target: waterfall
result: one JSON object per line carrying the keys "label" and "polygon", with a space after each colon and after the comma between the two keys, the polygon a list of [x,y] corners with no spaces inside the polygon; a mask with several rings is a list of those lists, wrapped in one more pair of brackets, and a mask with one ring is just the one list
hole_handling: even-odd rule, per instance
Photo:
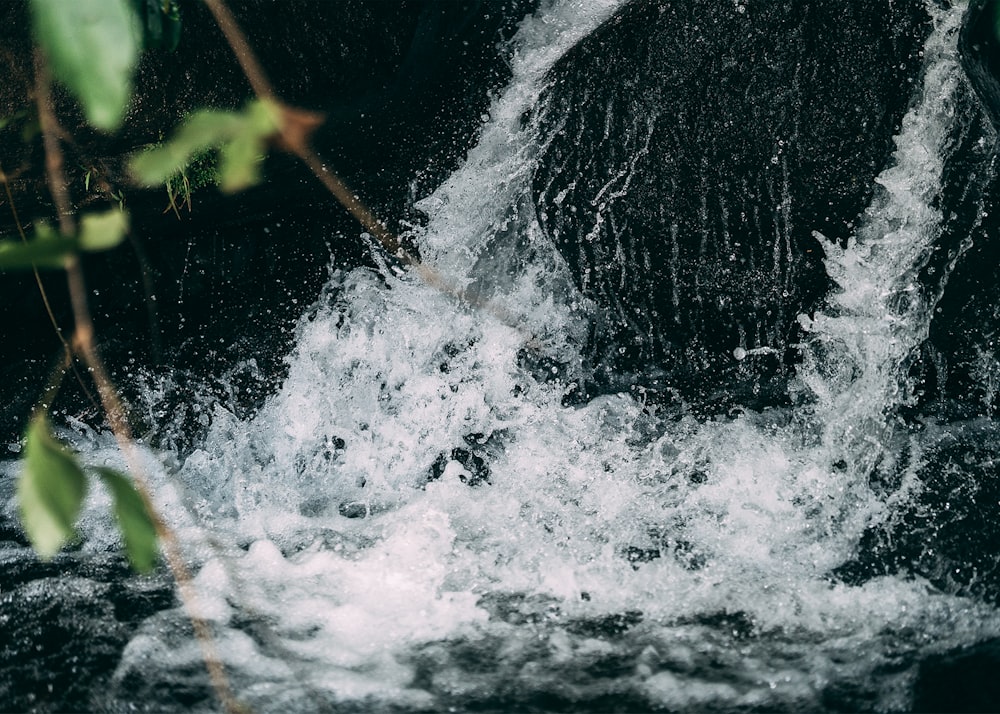
{"label": "waterfall", "polygon": [[[927,336],[939,293],[921,284],[920,273],[931,258],[945,223],[940,202],[949,133],[957,111],[957,94],[967,81],[961,67],[957,43],[965,7],[963,3],[946,10],[929,3],[934,28],[924,48],[925,65],[923,83],[903,121],[890,164],[876,179],[876,195],[862,217],[856,233],[843,248],[819,235],[827,254],[826,267],[836,286],[825,308],[812,318],[800,315],[800,321],[812,334],[801,379],[817,400],[817,418],[822,425],[824,443],[834,451],[840,448],[862,478],[871,468],[885,445],[888,412],[907,401],[906,370],[913,353]],[[982,210],[981,204],[973,207],[978,217]]]}
{"label": "waterfall", "polygon": [[[530,183],[541,141],[533,118],[550,68],[575,43],[613,14],[621,0],[551,0],[523,22],[514,42],[511,82],[492,104],[463,166],[417,207],[428,219],[412,236],[429,265],[497,311],[475,309],[403,270],[338,270],[300,321],[284,384],[253,417],[241,418],[215,405],[207,437],[189,453],[147,453],[159,505],[195,566],[194,589],[238,698],[257,712],[486,710],[903,710],[911,708],[921,663],[931,656],[1000,635],[1000,613],[986,602],[943,591],[919,576],[885,574],[852,584],[837,577],[837,568],[856,555],[865,530],[905,505],[917,486],[881,493],[868,486],[873,464],[891,448],[892,410],[907,400],[906,362],[925,337],[939,294],[918,279],[947,223],[939,198],[962,75],[956,43],[964,7],[929,7],[934,26],[924,49],[924,73],[874,197],[847,246],[824,243],[835,291],[817,313],[799,319],[808,330],[796,404],[714,420],[659,409],[630,394],[606,394],[574,407],[563,404],[588,328],[588,306],[534,217]],[[213,707],[197,644],[180,607],[165,605],[138,624],[99,703],[112,710],[143,701],[170,711]],[[114,543],[99,495],[93,496],[81,525],[83,554],[100,554]],[[112,438],[77,424],[65,434],[95,462],[117,465]]]}

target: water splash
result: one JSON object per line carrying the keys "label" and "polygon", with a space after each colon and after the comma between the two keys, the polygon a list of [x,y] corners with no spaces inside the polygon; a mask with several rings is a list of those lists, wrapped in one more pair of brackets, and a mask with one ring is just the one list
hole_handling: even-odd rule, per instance
{"label": "water splash", "polygon": [[941,297],[922,285],[919,274],[931,258],[945,222],[940,203],[947,146],[956,112],[957,95],[966,79],[961,68],[957,42],[966,5],[961,3],[947,10],[928,3],[934,28],[925,45],[924,82],[904,120],[890,164],[876,179],[876,192],[854,235],[843,248],[819,236],[827,254],[826,267],[836,286],[826,308],[811,319],[800,315],[800,322],[813,333],[801,379],[818,400],[817,413],[824,432],[822,440],[834,450],[839,443],[860,477],[868,473],[881,453],[889,428],[888,411],[906,402],[906,369],[915,349],[926,339],[936,302]]}
{"label": "water splash", "polygon": [[[723,423],[662,414],[626,395],[607,395],[576,409],[561,406],[565,384],[541,380],[522,365],[527,331],[555,362],[579,360],[574,346],[586,329],[572,284],[527,209],[537,139],[524,114],[541,95],[546,69],[620,3],[549,2],[517,35],[512,85],[497,100],[465,165],[420,206],[430,218],[417,240],[437,269],[523,317],[521,331],[465,308],[408,275],[359,270],[337,274],[301,323],[285,386],[250,420],[217,409],[204,444],[179,464],[154,465],[162,506],[199,564],[196,588],[240,697],[258,711],[481,708],[596,708],[611,701],[627,708],[907,709],[919,656],[1000,634],[1000,619],[993,608],[937,592],[920,578],[879,577],[856,587],[837,582],[830,573],[853,554],[862,530],[893,505],[868,489],[865,477],[890,406],[900,400],[901,363],[923,336],[932,304],[921,294],[915,277],[942,224],[936,205],[954,83],[961,81],[954,41],[962,9],[935,10],[922,93],[904,122],[893,166],[879,177],[880,191],[850,247],[830,250],[828,265],[841,290],[812,322],[813,342],[802,380],[816,398],[812,409],[750,413]],[[114,701],[156,700],[199,679],[199,654],[179,611],[168,610],[148,619],[127,647],[115,677]],[[92,454],[103,454],[102,436],[89,434]]]}

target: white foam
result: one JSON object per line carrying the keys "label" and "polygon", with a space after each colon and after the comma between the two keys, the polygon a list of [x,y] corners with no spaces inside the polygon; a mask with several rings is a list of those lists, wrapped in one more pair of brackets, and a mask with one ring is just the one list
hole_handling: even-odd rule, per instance
{"label": "white foam", "polygon": [[907,359],[926,337],[938,295],[926,295],[918,279],[920,271],[931,257],[936,239],[941,235],[943,220],[938,204],[950,128],[955,118],[957,92],[966,80],[960,64],[958,37],[966,4],[962,2],[947,10],[928,3],[934,28],[924,47],[925,66],[923,83],[903,121],[890,164],[876,179],[876,195],[862,217],[858,230],[844,249],[824,239],[827,269],[836,284],[827,309],[816,314],[810,324],[812,349],[801,372],[803,380],[817,397],[827,444],[840,444],[864,474],[879,455],[886,433],[885,411],[906,398],[904,386]]}
{"label": "white foam", "polygon": [[[523,321],[518,330],[458,303],[411,276],[381,277],[363,269],[338,276],[301,326],[287,381],[256,417],[245,422],[218,411],[206,442],[182,467],[183,499],[200,520],[199,544],[206,611],[225,634],[220,647],[241,691],[264,711],[281,705],[308,708],[289,693],[298,685],[346,701],[370,697],[414,707],[436,707],[428,682],[416,682],[419,656],[431,657],[437,690],[470,694],[501,685],[506,672],[526,688],[543,687],[567,667],[614,653],[636,664],[622,680],[657,704],[668,707],[820,705],[824,684],[837,677],[863,681],[899,652],[932,652],[1000,632],[1000,620],[993,610],[935,592],[921,579],[879,578],[857,587],[831,583],[830,570],[850,557],[864,528],[890,506],[867,489],[863,469],[833,465],[854,449],[869,457],[849,425],[879,421],[896,394],[899,360],[921,335],[924,305],[896,309],[940,223],[934,204],[940,176],[940,144],[949,123],[947,98],[958,72],[954,39],[961,9],[936,12],[923,96],[905,120],[894,166],[878,179],[884,187],[851,248],[831,251],[828,264],[841,289],[832,312],[814,316],[813,333],[845,367],[811,364],[804,380],[820,399],[812,416],[784,421],[754,414],[724,423],[656,419],[628,396],[604,396],[576,409],[561,406],[562,386],[542,384],[517,365],[527,335],[543,336],[552,355],[572,361],[576,294],[554,278],[559,262],[519,265],[511,241],[526,240],[545,254],[536,224],[513,210],[528,193],[535,137],[519,118],[539,97],[546,68],[620,3],[550,2],[523,26],[517,38],[513,82],[497,101],[466,164],[420,206],[430,215],[420,246],[438,270],[516,311]],[[173,666],[151,623],[131,644],[120,668],[150,675]],[[482,642],[499,660],[495,674],[472,675],[450,659],[449,643]],[[641,611],[633,635],[592,634],[579,623]],[[253,613],[271,635],[270,644],[254,644],[235,633],[234,613]],[[490,482],[471,487],[454,449],[474,451],[488,463]],[[905,709],[905,672],[884,686],[882,706]],[[738,617],[761,638],[742,641],[711,618]],[[521,619],[505,619],[494,604],[505,597]],[[490,272],[483,267],[509,258],[512,270]],[[170,516],[182,525],[191,519],[178,505]],[[248,546],[206,549],[208,540]],[[444,466],[437,480],[427,482],[438,458]]]}

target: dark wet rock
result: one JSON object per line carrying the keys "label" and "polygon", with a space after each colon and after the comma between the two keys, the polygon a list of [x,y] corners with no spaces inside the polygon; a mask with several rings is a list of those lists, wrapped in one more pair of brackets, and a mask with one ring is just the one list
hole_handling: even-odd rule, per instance
{"label": "dark wet rock", "polygon": [[973,0],[970,4],[962,31],[960,42],[963,66],[971,82],[989,114],[994,125],[1000,124],[1000,37],[996,29],[996,8],[990,0]]}
{"label": "dark wet rock", "polygon": [[[622,613],[617,613],[600,617],[579,619],[567,622],[566,630],[574,634],[590,637],[613,637],[623,634],[642,622],[644,616],[638,611],[626,611]],[[634,668],[634,659],[631,666]]]}
{"label": "dark wet rock", "polygon": [[[371,513],[368,504],[361,502],[346,502],[338,505],[338,510],[339,514],[346,518],[352,519],[359,518],[365,518]],[[310,515],[307,511],[306,515]]]}
{"label": "dark wet rock", "polygon": [[[947,287],[936,307],[928,337],[913,361],[911,378],[921,411],[943,419],[967,419],[979,416],[993,416],[1000,413],[1000,348],[996,327],[1000,322],[1000,182],[993,175],[985,188],[981,210],[982,224],[968,233],[971,243],[957,260],[953,270],[945,272]],[[953,246],[952,259],[956,258]]]}
{"label": "dark wet rock", "polygon": [[959,45],[968,83],[960,85],[943,180],[944,190],[941,201],[945,221],[943,234],[921,276],[930,304],[937,303],[928,338],[912,362],[911,379],[922,410],[950,420],[995,414],[1000,407],[1000,370],[997,366],[1000,344],[996,337],[996,326],[1000,320],[1000,186],[996,173],[995,158],[1000,117],[1000,57],[992,3],[974,2],[966,17]]}
{"label": "dark wet rock", "polygon": [[451,450],[450,455],[440,454],[432,465],[428,480],[433,481],[440,479],[446,472],[450,463],[455,462],[460,465],[459,479],[464,483],[470,486],[477,486],[490,483],[490,469],[487,461],[474,452],[463,448],[457,447]]}
{"label": "dark wet rock", "polygon": [[[906,493],[883,522],[868,528],[860,540],[856,557],[836,570],[834,575],[845,582],[859,584],[878,576],[903,573],[921,576],[945,592],[979,598],[995,603],[1000,602],[1000,485],[996,477],[1000,463],[1000,427],[992,420],[978,419],[946,425],[930,425],[923,434],[903,436],[894,446],[897,456],[893,463],[884,465],[872,477],[872,489],[887,498],[905,488]],[[916,483],[904,480],[911,471],[916,472]]]}
{"label": "dark wet rock", "polygon": [[744,612],[724,610],[720,612],[694,617],[693,621],[700,625],[711,627],[726,635],[731,637],[735,640],[745,640],[755,636],[758,632],[758,628],[751,616]]}
{"label": "dark wet rock", "polygon": [[121,558],[83,559],[66,553],[49,563],[40,563],[29,549],[5,547],[2,551],[3,574],[0,578],[0,700],[5,711],[89,711],[106,710],[105,690],[124,647],[141,622],[156,611],[176,605],[172,585],[160,576],[143,578],[131,576]]}
{"label": "dark wet rock", "polygon": [[[112,701],[119,706],[137,706],[142,711],[178,712],[183,711],[212,711],[218,708],[218,701],[203,660],[196,658],[184,658],[165,667],[159,662],[160,667],[151,671],[143,666],[144,662],[131,661],[118,669],[108,689]],[[176,651],[189,646],[194,637],[194,631],[189,621],[176,611],[165,610],[149,617],[140,629],[166,651]]]}
{"label": "dark wet rock", "polygon": [[[597,387],[619,389],[615,375],[630,371],[658,376],[697,403],[769,403],[781,400],[780,376],[787,371],[799,313],[812,311],[829,287],[814,230],[843,241],[872,194],[874,177],[884,166],[920,67],[919,49],[928,27],[922,3],[881,1],[872,3],[791,1],[775,3],[632,2],[568,53],[553,70],[541,120],[544,148],[534,182],[537,214],[570,266],[583,293],[598,305],[592,351]],[[733,356],[737,347],[750,353],[741,361]]]}
{"label": "dark wet rock", "polygon": [[929,658],[921,662],[914,691],[913,712],[923,713],[993,712],[1000,711],[1000,680],[995,676],[1000,666],[1000,640],[989,640],[978,644]]}
{"label": "dark wet rock", "polygon": [[548,621],[558,620],[561,616],[561,609],[558,601],[547,595],[528,595],[518,592],[511,593],[497,592],[491,592],[483,595],[476,604],[491,614],[491,619],[499,620],[515,626],[527,623],[536,624]]}
{"label": "dark wet rock", "polygon": [[550,643],[550,636],[559,641],[563,637],[550,625],[538,624],[535,636],[511,639],[485,634],[417,646],[407,657],[407,663],[414,668],[414,679],[409,686],[431,692],[441,709],[453,708],[457,711],[504,712],[645,712],[660,709],[647,699],[635,684],[637,654],[627,645],[621,645],[616,641],[628,631],[628,626],[607,636],[608,647],[594,647],[585,652],[581,647],[568,662],[564,653]]}

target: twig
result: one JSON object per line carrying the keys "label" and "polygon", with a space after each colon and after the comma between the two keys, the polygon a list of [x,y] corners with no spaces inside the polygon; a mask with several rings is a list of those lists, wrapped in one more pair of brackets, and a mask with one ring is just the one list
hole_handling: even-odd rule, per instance
{"label": "twig", "polygon": [[[191,576],[184,561],[178,539],[173,531],[166,523],[153,502],[151,489],[127,421],[125,408],[106,370],[95,345],[93,324],[87,301],[87,294],[83,273],[78,256],[73,254],[65,260],[65,267],[75,324],[73,346],[89,369],[116,440],[122,452],[138,493],[150,515],[169,567],[178,586],[180,596],[199,642],[212,685],[223,707],[232,714],[247,711],[234,697],[226,674],[223,668],[208,624],[197,612],[196,599]],[[35,52],[36,96],[45,152],[47,181],[54,201],[62,236],[74,236],[76,228],[64,174],[62,153],[57,136],[61,133],[53,109],[48,71],[40,52]]]}
{"label": "twig", "polygon": [[[517,320],[509,311],[470,293],[405,249],[398,237],[388,230],[338,176],[329,170],[308,143],[309,134],[323,120],[317,114],[290,107],[280,101],[238,24],[223,0],[204,0],[228,42],[256,96],[279,107],[282,121],[278,130],[282,146],[301,160],[336,199],[382,247],[387,253],[414,269],[425,283],[471,307],[490,314],[507,327],[522,332]],[[533,336],[525,335],[526,341],[533,342]]]}
{"label": "twig", "polygon": [[283,146],[303,161],[313,174],[341,204],[383,247],[386,251],[408,263],[416,262],[415,258],[403,249],[399,240],[368,209],[338,176],[327,170],[320,159],[308,146],[308,133],[322,122],[320,115],[289,107],[280,101],[242,31],[223,0],[204,0],[229,44],[256,96],[279,107],[282,115],[279,130]]}
{"label": "twig", "polygon": [[[45,394],[57,392],[58,382],[67,369],[71,368],[82,390],[95,409],[100,411],[100,406],[92,392],[87,386],[74,361],[72,347],[66,339],[56,318],[39,272],[37,266],[32,266],[33,275],[49,320],[58,339],[63,347],[64,357],[54,371],[46,388]],[[28,243],[27,238],[15,204],[6,172],[0,166],[0,180],[3,184],[14,222],[22,243]],[[58,381],[53,381],[58,373]]]}

